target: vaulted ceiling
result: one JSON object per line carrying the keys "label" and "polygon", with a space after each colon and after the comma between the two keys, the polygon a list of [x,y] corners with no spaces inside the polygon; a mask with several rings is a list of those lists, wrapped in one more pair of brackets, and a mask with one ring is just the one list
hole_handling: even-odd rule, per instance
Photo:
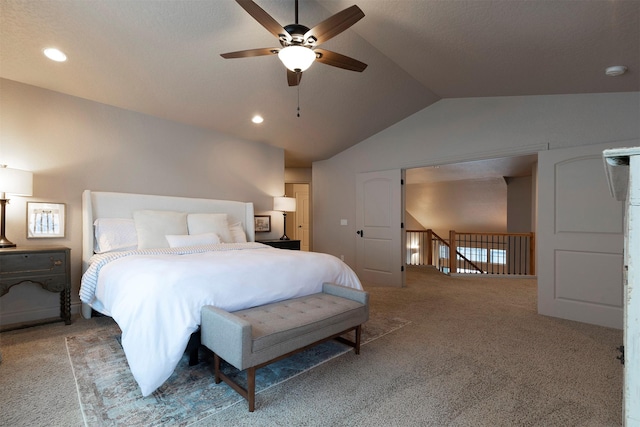
{"label": "vaulted ceiling", "polygon": [[[274,56],[237,59],[221,59],[220,53],[246,49],[278,46],[277,40],[233,0],[188,1],[168,0],[145,1],[83,0],[50,1],[4,0],[0,2],[0,77],[139,112],[284,148],[286,167],[307,167],[314,161],[330,157],[443,98],[638,91],[640,86],[640,2],[636,0],[577,1],[561,0],[300,0],[299,21],[309,27],[356,3],[366,17],[322,46],[369,64],[362,74],[317,63],[304,73],[300,87],[288,87],[284,65]],[[294,0],[254,0],[282,26],[294,22]],[[56,46],[69,56],[66,63],[55,63],[42,56],[43,48]],[[624,64],[630,70],[620,77],[605,77],[605,67]],[[249,120],[256,112],[265,117],[263,124],[255,125]]]}

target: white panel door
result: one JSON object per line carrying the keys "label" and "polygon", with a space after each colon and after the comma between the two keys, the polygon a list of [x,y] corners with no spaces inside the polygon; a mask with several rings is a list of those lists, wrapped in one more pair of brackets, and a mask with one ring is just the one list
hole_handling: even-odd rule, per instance
{"label": "white panel door", "polygon": [[622,203],[615,200],[609,194],[608,184],[602,161],[602,150],[612,147],[609,143],[596,145],[546,151],[539,154],[538,192],[538,225],[537,229],[538,257],[538,310],[541,314],[610,327],[623,328],[623,224],[624,208]]}
{"label": "white panel door", "polygon": [[358,235],[356,249],[356,272],[363,283],[377,284],[400,287],[404,285],[404,265],[402,253],[403,231],[401,227],[404,207],[402,203],[402,170],[397,170],[379,172],[363,173],[357,175],[356,205],[356,227]]}

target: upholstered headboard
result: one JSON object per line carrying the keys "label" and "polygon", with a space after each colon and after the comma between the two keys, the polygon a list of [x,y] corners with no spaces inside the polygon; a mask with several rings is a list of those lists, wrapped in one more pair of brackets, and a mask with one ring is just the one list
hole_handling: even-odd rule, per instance
{"label": "upholstered headboard", "polygon": [[93,224],[97,218],[133,218],[133,211],[146,209],[155,210],[169,210],[190,213],[227,213],[230,222],[241,222],[247,236],[247,241],[255,241],[254,224],[254,211],[252,203],[233,201],[193,198],[108,192],[98,192],[85,190],[82,197],[83,213],[83,241],[82,266],[84,272],[88,266],[88,261],[94,253],[94,233]]}

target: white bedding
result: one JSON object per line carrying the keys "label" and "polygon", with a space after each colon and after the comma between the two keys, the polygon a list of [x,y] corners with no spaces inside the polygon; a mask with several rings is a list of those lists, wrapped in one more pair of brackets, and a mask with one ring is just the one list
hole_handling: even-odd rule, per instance
{"label": "white bedding", "polygon": [[232,311],[286,299],[321,292],[323,282],[331,282],[359,289],[363,289],[355,273],[345,264],[334,256],[318,253],[276,249],[259,243],[234,243],[203,247],[131,251],[113,254],[95,255],[91,261],[91,265],[83,276],[80,295],[83,302],[90,304],[96,310],[113,317],[122,330],[122,345],[132,372],[144,396],[149,395],[169,378],[185,350],[191,333],[196,331],[200,323],[200,310],[203,305],[212,305]]}

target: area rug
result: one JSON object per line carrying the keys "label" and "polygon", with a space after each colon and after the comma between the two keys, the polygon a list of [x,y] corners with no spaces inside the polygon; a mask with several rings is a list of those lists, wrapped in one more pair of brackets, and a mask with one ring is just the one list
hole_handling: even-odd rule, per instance
{"label": "area rug", "polygon": [[[130,371],[119,340],[121,333],[116,324],[107,327],[99,328],[79,335],[66,338],[67,350],[76,382],[80,404],[86,426],[186,426],[211,416],[237,403],[246,401],[224,383],[214,384],[212,359],[201,350],[201,361],[197,366],[188,367],[188,356],[185,354],[172,375],[161,387],[149,396],[143,397]],[[329,341],[257,370],[256,375],[256,394],[352,350],[350,346],[334,341]],[[372,315],[370,319],[363,327],[362,345],[372,341],[411,323],[399,318],[383,318]],[[224,363],[222,369],[244,386],[245,374]]]}

